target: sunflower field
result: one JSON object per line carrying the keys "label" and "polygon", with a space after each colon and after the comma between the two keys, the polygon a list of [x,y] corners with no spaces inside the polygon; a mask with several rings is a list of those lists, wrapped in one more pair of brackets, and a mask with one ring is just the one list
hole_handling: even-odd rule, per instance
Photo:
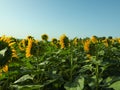
{"label": "sunflower field", "polygon": [[41,34],[41,40],[37,40],[33,38],[35,37],[29,36],[26,38],[22,39],[18,39],[13,37],[9,37],[4,35],[0,37],[0,90],[120,90],[120,38],[113,38],[112,36],[106,37],[99,37],[95,36],[83,38],[78,38],[76,37],[72,39],[69,39],[65,34],[61,35],[59,39],[53,38],[53,39],[49,41],[49,38],[47,34],[43,34],[42,36]]}

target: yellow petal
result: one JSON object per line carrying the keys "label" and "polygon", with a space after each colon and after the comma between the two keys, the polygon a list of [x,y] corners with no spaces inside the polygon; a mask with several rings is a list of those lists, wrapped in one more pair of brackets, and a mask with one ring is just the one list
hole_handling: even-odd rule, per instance
{"label": "yellow petal", "polygon": [[8,70],[8,65],[5,65],[3,68],[3,72],[7,72]]}

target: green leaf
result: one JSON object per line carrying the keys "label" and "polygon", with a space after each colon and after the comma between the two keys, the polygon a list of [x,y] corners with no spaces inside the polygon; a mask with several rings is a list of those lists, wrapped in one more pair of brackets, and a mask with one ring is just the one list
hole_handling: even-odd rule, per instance
{"label": "green leaf", "polygon": [[84,65],[80,70],[80,72],[84,72],[88,70],[92,71],[93,67],[92,64],[88,64],[90,65]]}
{"label": "green leaf", "polygon": [[117,81],[115,82],[109,86],[109,88],[113,88],[115,90],[120,90],[120,81]]}
{"label": "green leaf", "polygon": [[19,78],[19,79],[14,82],[14,84],[18,83],[23,82],[29,79],[33,80],[33,76],[27,75],[25,75]]}
{"label": "green leaf", "polygon": [[[92,88],[94,88],[96,85],[96,75],[95,75],[91,77],[89,77],[89,81],[88,85]],[[99,77],[98,79],[100,80],[98,82],[100,83],[103,79]]]}
{"label": "green leaf", "polygon": [[13,88],[16,90],[41,90],[39,89],[45,86],[43,85],[10,85],[10,88],[14,89]]}
{"label": "green leaf", "polygon": [[102,56],[106,53],[104,52],[106,51],[102,50],[98,52],[98,55]]}
{"label": "green leaf", "polygon": [[8,48],[7,47],[1,50],[0,51],[0,67],[6,64],[8,61],[9,60],[5,59],[5,55]]}
{"label": "green leaf", "polygon": [[7,47],[1,50],[0,51],[0,56],[5,56],[5,52],[6,52],[8,48]]}
{"label": "green leaf", "polygon": [[111,83],[113,79],[110,77],[108,77],[105,81],[106,86],[107,85],[110,85],[110,81]]}
{"label": "green leaf", "polygon": [[67,82],[64,86],[65,89],[68,90],[83,90],[84,86],[84,78],[79,76],[80,77],[76,78],[76,80],[72,82]]}
{"label": "green leaf", "polygon": [[107,77],[104,82],[105,85],[110,87],[111,85],[118,81],[120,81],[120,77],[114,76],[110,77]]}
{"label": "green leaf", "polygon": [[[24,85],[19,85],[19,84],[10,85],[10,88],[13,90],[14,88],[15,90],[41,90],[41,88],[43,88],[44,86],[47,86],[48,84],[50,84],[56,81],[57,79],[54,79],[54,80],[47,80],[45,83],[42,84],[39,84],[39,85],[38,84],[27,84],[26,82]],[[19,81],[21,81],[22,82],[23,80],[27,80],[25,78],[27,78],[27,79],[32,79],[32,77],[27,75],[25,75],[19,79]],[[21,80],[20,80],[21,79]],[[18,81],[18,80],[17,80]],[[18,83],[18,82],[17,82]]]}
{"label": "green leaf", "polygon": [[47,80],[43,85],[45,86],[52,83],[56,81],[58,79],[54,79],[52,80]]}

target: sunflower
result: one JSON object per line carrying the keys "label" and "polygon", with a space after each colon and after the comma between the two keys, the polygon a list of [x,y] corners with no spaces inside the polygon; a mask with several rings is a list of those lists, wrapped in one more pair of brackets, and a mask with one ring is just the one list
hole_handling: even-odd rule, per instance
{"label": "sunflower", "polygon": [[8,72],[8,65],[6,65],[2,68],[3,72]]}
{"label": "sunflower", "polygon": [[73,41],[73,43],[76,47],[78,44],[79,39],[77,38],[76,37]]}
{"label": "sunflower", "polygon": [[47,34],[43,34],[41,37],[43,41],[48,41],[48,35]]}
{"label": "sunflower", "polygon": [[26,51],[26,56],[27,58],[33,56],[34,55],[35,56],[39,54],[40,45],[39,47],[38,43],[39,45],[39,41],[34,39],[35,38],[28,38],[27,43],[28,41],[26,48],[25,53]]}
{"label": "sunflower", "polygon": [[52,38],[51,44],[54,45],[56,45],[58,41],[57,40],[56,38]]}
{"label": "sunflower", "polygon": [[25,51],[27,43],[27,41],[28,40],[24,39],[20,41],[18,46],[20,47],[18,48],[22,51]]}
{"label": "sunflower", "polygon": [[61,40],[57,40],[56,46],[57,48],[61,48],[60,41]]}
{"label": "sunflower", "polygon": [[109,40],[105,39],[101,41],[103,42],[103,43],[107,48],[109,46],[108,41]]}
{"label": "sunflower", "polygon": [[27,35],[27,40],[30,39],[35,39],[33,37],[29,35],[28,37]]}
{"label": "sunflower", "polygon": [[4,73],[8,72],[8,65],[7,64],[5,65],[4,66],[0,68],[0,76],[1,78],[3,71]]}
{"label": "sunflower", "polygon": [[26,48],[26,57],[28,57],[33,56],[31,54],[31,50],[33,41],[30,37],[28,40],[28,44]]}
{"label": "sunflower", "polygon": [[[44,51],[42,50],[44,45],[41,45],[40,47],[40,42],[37,40],[33,40],[31,50],[31,54],[35,56],[38,56],[42,53],[39,53]],[[42,46],[42,47],[41,48],[41,46]]]}
{"label": "sunflower", "polygon": [[115,41],[115,39],[111,39],[112,45]]}
{"label": "sunflower", "polygon": [[90,40],[86,40],[84,43],[84,49],[87,53],[90,49]]}
{"label": "sunflower", "polygon": [[2,67],[8,63],[13,57],[17,57],[16,51],[13,46],[15,43],[15,41],[11,38],[13,37],[6,37],[4,34],[1,38],[0,36],[0,67]]}
{"label": "sunflower", "polygon": [[120,43],[120,38],[118,38],[118,42]]}
{"label": "sunflower", "polygon": [[61,49],[65,49],[64,48],[69,46],[69,41],[68,37],[64,34],[60,36],[60,41]]}
{"label": "sunflower", "polygon": [[13,45],[15,44],[14,38],[10,37],[6,37],[4,34],[1,38],[0,36],[0,75],[1,77],[3,72],[8,72],[8,64],[12,59],[13,58],[17,58],[16,50],[15,50]]}
{"label": "sunflower", "polygon": [[98,41],[96,36],[92,36],[91,38],[91,42],[95,44],[95,43],[99,42]]}

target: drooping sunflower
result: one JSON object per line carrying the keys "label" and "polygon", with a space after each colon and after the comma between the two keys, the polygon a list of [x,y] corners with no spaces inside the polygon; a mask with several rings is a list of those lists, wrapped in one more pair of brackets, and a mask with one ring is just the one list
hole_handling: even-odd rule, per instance
{"label": "drooping sunflower", "polygon": [[87,52],[89,52],[90,48],[90,40],[86,40],[84,43],[84,50]]}
{"label": "drooping sunflower", "polygon": [[47,34],[43,34],[41,37],[43,41],[48,41],[48,35]]}
{"label": "drooping sunflower", "polygon": [[39,41],[34,39],[35,38],[30,38],[26,41],[28,41],[28,44],[27,44],[25,52],[26,52],[26,56],[27,58],[32,56],[35,55],[33,56],[38,56],[39,55],[40,49]]}
{"label": "drooping sunflower", "polygon": [[73,43],[76,47],[78,44],[79,39],[77,38],[76,37],[73,41]]}
{"label": "drooping sunflower", "polygon": [[98,41],[96,36],[92,36],[91,38],[91,42],[95,44],[95,43],[99,42]]}
{"label": "drooping sunflower", "polygon": [[4,35],[0,37],[0,70],[4,72],[7,72],[8,70],[8,64],[12,59],[13,57],[17,57],[16,50],[15,51],[13,44],[14,46],[15,42],[12,37],[7,37]]}
{"label": "drooping sunflower", "polygon": [[29,38],[28,40],[28,44],[26,48],[26,57],[28,57],[32,56],[31,51],[33,40],[34,39]]}
{"label": "drooping sunflower", "polygon": [[64,48],[69,46],[69,41],[68,37],[64,34],[60,36],[60,41],[61,49],[65,49]]}
{"label": "drooping sunflower", "polygon": [[109,46],[108,41],[109,40],[105,39],[101,41],[103,42],[103,43],[107,48]]}

